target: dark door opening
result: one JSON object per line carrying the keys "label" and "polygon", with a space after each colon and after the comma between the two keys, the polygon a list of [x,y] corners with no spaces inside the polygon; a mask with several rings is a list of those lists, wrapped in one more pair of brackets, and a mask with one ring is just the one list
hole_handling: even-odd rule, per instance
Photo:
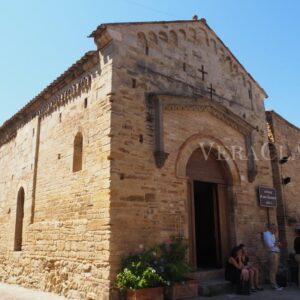
{"label": "dark door opening", "polygon": [[196,253],[197,267],[200,269],[208,269],[221,267],[220,258],[220,244],[218,204],[217,189],[217,184],[198,181],[194,181],[194,202],[195,224],[195,231]]}

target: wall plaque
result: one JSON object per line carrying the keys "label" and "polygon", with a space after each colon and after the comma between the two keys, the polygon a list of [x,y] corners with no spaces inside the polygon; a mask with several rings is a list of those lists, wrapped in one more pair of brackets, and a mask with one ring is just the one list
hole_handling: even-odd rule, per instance
{"label": "wall plaque", "polygon": [[259,202],[260,206],[265,207],[269,207],[276,208],[277,206],[277,201],[276,190],[273,188],[259,186],[258,189]]}

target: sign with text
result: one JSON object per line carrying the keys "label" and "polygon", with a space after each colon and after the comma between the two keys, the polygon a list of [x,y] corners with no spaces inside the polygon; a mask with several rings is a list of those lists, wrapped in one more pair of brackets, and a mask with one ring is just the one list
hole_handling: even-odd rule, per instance
{"label": "sign with text", "polygon": [[269,207],[276,208],[277,206],[277,201],[276,190],[273,188],[259,186],[258,189],[259,200],[260,206],[265,207]]}

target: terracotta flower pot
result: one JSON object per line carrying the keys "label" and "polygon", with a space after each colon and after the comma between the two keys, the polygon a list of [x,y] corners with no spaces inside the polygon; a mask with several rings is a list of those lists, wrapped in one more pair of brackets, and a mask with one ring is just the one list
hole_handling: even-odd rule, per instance
{"label": "terracotta flower pot", "polygon": [[187,280],[182,283],[176,283],[171,286],[168,294],[168,298],[171,300],[177,300],[186,298],[190,298],[197,297],[198,295],[199,284],[197,280]]}
{"label": "terracotta flower pot", "polygon": [[155,288],[138,289],[134,290],[127,290],[127,295],[126,299],[129,300],[163,300],[163,287],[157,287]]}

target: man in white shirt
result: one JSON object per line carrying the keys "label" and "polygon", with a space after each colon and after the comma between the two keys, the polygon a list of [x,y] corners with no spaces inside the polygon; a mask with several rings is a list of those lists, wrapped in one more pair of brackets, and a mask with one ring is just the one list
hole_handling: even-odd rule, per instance
{"label": "man in white shirt", "polygon": [[269,253],[269,277],[272,288],[279,291],[283,289],[283,288],[278,286],[276,281],[276,277],[278,270],[279,266],[280,254],[280,248],[279,250],[280,243],[276,241],[275,233],[277,232],[277,228],[275,224],[269,224],[267,230],[263,233],[263,237],[264,243]]}

